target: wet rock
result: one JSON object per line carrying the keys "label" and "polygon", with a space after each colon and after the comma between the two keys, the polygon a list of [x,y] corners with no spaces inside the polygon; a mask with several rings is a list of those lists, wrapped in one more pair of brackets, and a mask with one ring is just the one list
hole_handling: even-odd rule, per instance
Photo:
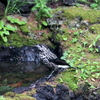
{"label": "wet rock", "polygon": [[37,91],[36,90],[38,99],[36,100],[41,100],[42,99],[47,100],[45,99],[49,100],[53,100],[53,98],[54,92],[53,87],[52,87],[49,85],[45,86],[41,86]]}
{"label": "wet rock", "polygon": [[97,52],[100,53],[100,40],[97,40],[95,46],[97,48]]}
{"label": "wet rock", "polygon": [[71,98],[75,98],[75,95],[73,91],[71,91],[73,90],[69,91],[69,95]]}
{"label": "wet rock", "polygon": [[69,6],[76,5],[74,4],[78,1],[76,0],[63,0],[63,3],[66,5],[71,5]]}
{"label": "wet rock", "polygon": [[84,93],[86,92],[83,92],[75,94],[74,93],[73,91],[70,91],[70,89],[64,85],[59,84],[58,83],[54,89],[51,85],[40,86],[39,88],[38,88],[36,92],[38,92],[34,95],[32,96],[34,97],[38,100],[100,100],[100,94],[99,96],[100,93],[97,92],[97,90],[94,96],[93,92],[87,91],[89,92]]}
{"label": "wet rock", "polygon": [[62,100],[71,100],[69,96],[69,91],[68,87],[67,87],[63,85],[58,84],[56,87],[56,94],[58,97],[58,99],[57,100],[61,99]]}
{"label": "wet rock", "polygon": [[38,93],[33,96],[34,97],[38,100],[71,100],[69,96],[68,88],[63,85],[58,84],[56,87],[55,92],[54,89],[52,86],[48,85],[39,87],[40,88],[36,90],[38,91],[35,91]]}
{"label": "wet rock", "polygon": [[11,91],[19,94],[20,94],[24,92],[25,91],[30,91],[31,89],[27,87],[19,87],[15,88]]}
{"label": "wet rock", "polygon": [[[20,12],[23,13],[28,13],[32,10],[31,9],[34,5],[34,0],[25,0],[27,1],[24,0],[25,2],[28,2],[24,4],[20,7]],[[22,0],[22,3],[23,1],[23,0]]]}

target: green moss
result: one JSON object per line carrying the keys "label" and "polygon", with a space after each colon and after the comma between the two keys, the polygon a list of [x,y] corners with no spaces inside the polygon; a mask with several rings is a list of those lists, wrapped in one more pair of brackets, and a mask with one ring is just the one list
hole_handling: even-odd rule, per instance
{"label": "green moss", "polygon": [[4,94],[5,99],[8,100],[36,100],[36,99],[25,94],[18,94],[11,92],[7,92],[9,93]]}
{"label": "green moss", "polygon": [[36,27],[33,28],[31,28],[32,31],[37,30],[39,29]]}
{"label": "green moss", "polygon": [[20,28],[23,33],[29,33],[30,32],[29,27],[26,23],[25,25],[21,26],[20,27]]}
{"label": "green moss", "polygon": [[62,83],[63,85],[63,83],[69,86],[70,89],[75,90],[78,88],[77,84],[78,78],[74,76],[76,75],[75,71],[66,71],[62,72],[59,76],[58,74],[57,81],[57,82],[61,84]]}
{"label": "green moss", "polygon": [[68,29],[66,27],[65,29],[61,28],[61,29],[63,33],[57,33],[56,36],[56,40],[59,41],[63,41],[67,40],[68,37],[69,39]]}
{"label": "green moss", "polygon": [[[91,26],[89,28],[87,27],[90,30],[86,31],[85,30],[86,27],[81,27],[79,28],[81,29],[76,29],[74,30],[69,27],[64,27],[63,31],[65,29],[66,29],[64,33],[65,34],[57,34],[56,39],[61,42],[61,44],[63,47],[65,52],[67,52],[67,55],[64,56],[66,61],[70,64],[70,66],[74,67],[78,67],[81,69],[77,69],[76,72],[69,71],[65,71],[65,72],[60,74],[57,78],[57,82],[68,85],[72,90],[76,90],[78,87],[78,83],[80,83],[83,79],[84,83],[86,80],[91,80],[92,71],[95,71],[92,73],[99,79],[100,79],[98,75],[97,77],[98,71],[99,69],[100,71],[99,61],[100,63],[100,58],[99,54],[96,53],[95,43],[99,38],[100,40],[100,34],[99,36],[100,30],[100,24],[95,24],[99,22],[100,22],[99,18],[100,16],[100,11],[98,10],[89,9],[80,7],[70,7],[66,8],[60,7],[62,8],[57,8],[54,13],[59,12],[57,11],[62,11],[65,13],[60,13],[64,16],[63,17],[65,16],[68,21],[64,23],[68,26],[68,23],[78,17],[82,19],[83,20],[87,20],[90,24]],[[75,42],[73,42],[73,38],[74,40],[76,37],[77,41]],[[75,35],[75,34],[73,33],[78,31],[79,33]],[[67,40],[64,41],[64,38],[67,37]],[[88,50],[92,48],[94,50],[90,51]],[[93,68],[95,69],[91,70],[92,68],[90,67],[95,67]],[[85,68],[86,70],[83,72],[82,72]],[[84,32],[80,32],[80,30],[82,31]],[[93,85],[92,82],[91,84]],[[89,63],[90,61],[90,65]],[[94,61],[94,65],[93,63]],[[93,34],[94,33],[96,34]],[[96,68],[97,67],[99,68]]]}
{"label": "green moss", "polygon": [[95,25],[91,25],[89,29],[91,29],[89,30],[93,32],[91,33],[95,33],[99,34],[100,32],[100,24],[93,24]]}
{"label": "green moss", "polygon": [[12,46],[10,45],[14,46],[19,47],[28,45],[27,46],[38,44],[41,43],[42,40],[38,39],[40,40],[33,39],[23,37],[25,36],[20,36],[18,33],[14,33],[9,36],[8,37],[8,42],[6,42],[6,43],[1,40],[0,43],[0,45],[8,46]]}
{"label": "green moss", "polygon": [[34,90],[33,88],[32,90],[27,92],[27,95],[30,96],[34,95],[36,92],[35,88]]}
{"label": "green moss", "polygon": [[32,45],[37,43],[37,41],[32,39],[28,39],[24,37],[19,35],[20,34],[15,33],[17,34],[12,34],[9,38],[9,40],[12,42],[8,45],[12,45],[18,47],[19,47],[27,45]]}
{"label": "green moss", "polygon": [[74,7],[64,8],[59,8],[54,11],[54,14],[56,10],[56,12],[60,10],[64,12],[62,15],[64,16],[69,20],[76,19],[74,18],[78,17],[82,18],[82,20],[89,20],[90,23],[100,22],[100,18],[99,20],[100,15],[100,11],[98,10],[89,9],[85,8],[87,9],[81,7],[77,7],[73,6]]}
{"label": "green moss", "polygon": [[7,96],[14,97],[15,95],[15,93],[13,92],[8,92],[4,94],[5,97],[9,97]]}

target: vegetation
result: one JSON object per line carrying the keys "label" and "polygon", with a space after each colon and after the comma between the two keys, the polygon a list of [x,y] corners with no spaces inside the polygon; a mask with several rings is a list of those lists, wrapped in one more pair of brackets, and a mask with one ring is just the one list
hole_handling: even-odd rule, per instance
{"label": "vegetation", "polygon": [[90,1],[86,0],[77,0],[80,2],[84,3],[89,4],[91,8],[96,9],[100,9],[100,0],[94,0],[92,1],[93,3],[92,2],[91,4],[91,0]]}
{"label": "vegetation", "polygon": [[[94,10],[88,9],[88,10],[81,7],[71,7],[67,9],[68,8],[60,8],[62,7],[58,8],[53,11],[54,13],[60,11],[58,10],[63,11],[63,12],[61,16],[66,17],[67,20],[68,18],[68,21],[64,22],[64,26],[59,28],[59,30],[63,30],[64,33],[60,34],[57,34],[56,37],[57,41],[60,41],[63,46],[65,52],[61,58],[62,59],[66,60],[66,62],[70,64],[70,66],[74,67],[77,69],[73,71],[66,71],[58,75],[57,82],[68,85],[71,89],[76,90],[81,82],[82,82],[84,85],[86,81],[91,87],[89,88],[93,88],[99,86],[93,82],[98,80],[100,76],[99,70],[100,70],[99,62],[100,57],[99,56],[98,50],[96,47],[96,43],[99,39],[100,41],[100,34],[99,36],[100,30],[100,25],[98,24],[99,20],[98,21],[98,16],[100,16],[100,14],[99,10]],[[75,18],[76,19],[80,22],[78,23],[79,27],[76,26],[68,27],[71,22],[76,22]],[[83,21],[87,21],[85,20],[89,20],[85,23],[88,23],[88,28],[86,24],[79,24],[80,23]],[[92,16],[93,13],[94,15],[96,11],[97,12],[95,16]],[[66,73],[70,73],[70,75],[68,74]],[[80,18],[79,20],[77,19]],[[92,26],[91,24],[92,22]],[[76,81],[73,81],[74,80]]]}
{"label": "vegetation", "polygon": [[24,25],[28,22],[24,21],[20,21],[18,18],[14,18],[10,16],[7,16],[7,20],[11,22],[11,23],[15,23],[19,25]]}
{"label": "vegetation", "polygon": [[[32,8],[32,11],[35,11],[36,13],[35,13],[36,14],[36,20],[38,21],[38,23],[41,23],[39,24],[38,29],[40,30],[42,28],[42,25],[47,26],[47,22],[45,21],[45,18],[52,17],[52,15],[50,14],[51,8],[50,8],[47,6],[47,0],[34,0],[35,3],[36,5]],[[42,20],[44,20],[42,21]],[[41,25],[41,24],[43,24]]]}
{"label": "vegetation", "polygon": [[8,1],[7,4],[5,11],[4,17],[5,17],[10,14],[13,14],[20,13],[20,7],[24,4],[28,2],[21,2],[18,0],[14,0],[12,3],[12,0],[6,0]]}
{"label": "vegetation", "polygon": [[10,35],[10,31],[15,32],[17,29],[17,27],[15,27],[9,24],[5,24],[5,23],[2,19],[0,22],[0,35],[4,42],[7,42],[7,37],[5,36]]}
{"label": "vegetation", "polygon": [[[15,12],[16,14],[16,11],[19,12],[19,6],[15,5],[19,2],[19,0],[15,0],[12,4],[11,0],[8,0],[8,4],[6,8],[5,13],[6,18],[0,21],[0,35],[3,41],[0,41],[0,45],[3,45],[7,46],[11,45],[15,46],[20,47],[24,45],[32,45],[42,43],[42,42],[47,44],[48,42],[48,37],[50,37],[52,32],[50,30],[45,33],[41,31],[36,32],[39,29],[42,29],[41,25],[42,23],[45,27],[46,26],[48,25],[45,20],[47,18],[52,16],[56,12],[60,11],[64,12],[60,14],[67,20],[63,23],[63,25],[59,27],[59,31],[60,29],[63,31],[62,33],[58,32],[55,33],[57,34],[53,34],[58,42],[59,40],[63,46],[64,50],[64,55],[60,58],[66,60],[66,62],[70,64],[70,66],[74,67],[77,69],[75,70],[71,70],[65,71],[58,75],[57,79],[56,81],[62,84],[68,85],[72,90],[76,90],[81,82],[86,82],[90,84],[92,89],[93,88],[98,86],[94,82],[98,80],[100,77],[100,59],[99,55],[98,50],[95,45],[98,40],[100,40],[100,34],[99,36],[100,30],[100,23],[99,25],[100,19],[100,11],[94,9],[99,9],[100,1],[100,0],[92,0],[95,2],[91,4],[88,0],[80,0],[80,1],[90,5],[91,7],[92,8],[87,7],[87,8],[80,7],[75,6],[67,8],[65,7],[60,7],[56,9],[51,9],[46,5],[47,1],[54,1],[52,0],[35,0],[35,4],[36,4],[32,9],[32,11],[36,12],[36,20],[32,23],[30,23],[24,20],[22,21],[16,18],[10,17],[12,16],[7,16],[7,14],[11,14]],[[69,27],[69,25],[74,19],[74,21],[78,20],[80,26],[78,27]],[[81,24],[82,21],[86,21],[87,26],[83,24]],[[34,37],[33,38],[27,37],[29,38],[25,38],[30,34]],[[38,26],[36,23],[40,23],[39,24],[39,28],[37,28]],[[23,33],[28,33],[26,34],[21,34],[20,36],[21,31]],[[41,33],[43,35],[37,35],[38,33],[40,34]],[[62,19],[61,17],[58,19]],[[2,98],[4,97],[0,97],[0,99]],[[35,26],[31,26],[34,25],[35,24]],[[36,35],[37,37],[34,36]]]}
{"label": "vegetation", "polygon": [[36,100],[36,99],[25,94],[18,94],[11,92],[7,92],[9,93],[4,94],[5,99],[10,100]]}
{"label": "vegetation", "polygon": [[[0,89],[0,95],[1,95],[7,92],[12,90],[14,88],[7,86],[1,86]],[[1,97],[0,99],[1,100]]]}
{"label": "vegetation", "polygon": [[0,96],[0,100],[7,100],[2,96]]}
{"label": "vegetation", "polygon": [[49,11],[51,11],[51,9],[45,5],[47,4],[46,0],[34,0],[36,5],[32,8],[32,11],[36,11],[36,17],[38,21],[39,21],[44,18],[49,17],[51,17],[51,15]]}

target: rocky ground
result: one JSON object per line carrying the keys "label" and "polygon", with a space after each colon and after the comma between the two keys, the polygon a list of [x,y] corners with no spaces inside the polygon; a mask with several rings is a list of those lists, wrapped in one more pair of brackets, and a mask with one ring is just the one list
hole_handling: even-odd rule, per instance
{"label": "rocky ground", "polygon": [[[5,24],[9,24],[17,27],[17,31],[13,32],[8,36],[7,35],[8,42],[4,42],[0,40],[0,45],[9,46],[11,45],[14,46],[20,47],[26,45],[32,45],[42,43],[46,44],[55,49],[55,45],[51,43],[48,39],[48,38],[56,41],[61,43],[61,48],[63,48],[64,54],[62,58],[63,59],[67,61],[71,66],[78,68],[77,70],[64,70],[66,71],[60,73],[46,82],[42,82],[36,81],[36,83],[30,84],[28,88],[23,87],[22,83],[24,79],[22,78],[21,77],[22,81],[15,83],[11,82],[9,86],[13,87],[17,87],[19,86],[23,88],[17,88],[16,92],[17,91],[21,91],[20,94],[12,92],[8,92],[4,94],[4,97],[0,96],[0,100],[5,100],[6,97],[7,99],[8,100],[58,100],[100,100],[100,58],[99,54],[100,50],[100,34],[99,36],[100,30],[100,10],[96,10],[92,9],[86,5],[80,4],[80,6],[69,6],[63,5],[62,7],[62,2],[51,2],[47,5],[52,8],[54,9],[52,11],[53,17],[51,18],[46,19],[46,20],[48,24],[47,26],[42,26],[42,29],[39,29],[39,25],[38,21],[35,20],[35,16],[34,12],[33,12],[26,17],[18,15],[8,15],[15,20],[16,20],[16,18],[20,20],[20,22],[24,21],[25,23],[20,25],[15,22],[13,24],[9,18],[5,19],[1,19],[5,21]],[[3,15],[4,13],[4,7],[5,6],[0,3],[0,19]],[[0,77],[0,81],[2,84],[7,83],[6,75]],[[26,80],[28,80],[28,82],[32,83],[32,77]],[[11,75],[9,76],[12,80]],[[32,86],[31,89],[29,87]],[[26,75],[25,78],[27,78]]]}

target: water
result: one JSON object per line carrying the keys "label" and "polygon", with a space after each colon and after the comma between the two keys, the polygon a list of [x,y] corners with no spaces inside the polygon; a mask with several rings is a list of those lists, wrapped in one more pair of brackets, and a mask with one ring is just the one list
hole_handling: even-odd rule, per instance
{"label": "water", "polygon": [[0,62],[0,88],[4,87],[2,86],[6,87],[4,86],[14,87],[27,86],[34,82],[40,78],[45,76],[49,74],[50,74],[50,72],[48,68],[42,65],[35,64],[34,62]]}

